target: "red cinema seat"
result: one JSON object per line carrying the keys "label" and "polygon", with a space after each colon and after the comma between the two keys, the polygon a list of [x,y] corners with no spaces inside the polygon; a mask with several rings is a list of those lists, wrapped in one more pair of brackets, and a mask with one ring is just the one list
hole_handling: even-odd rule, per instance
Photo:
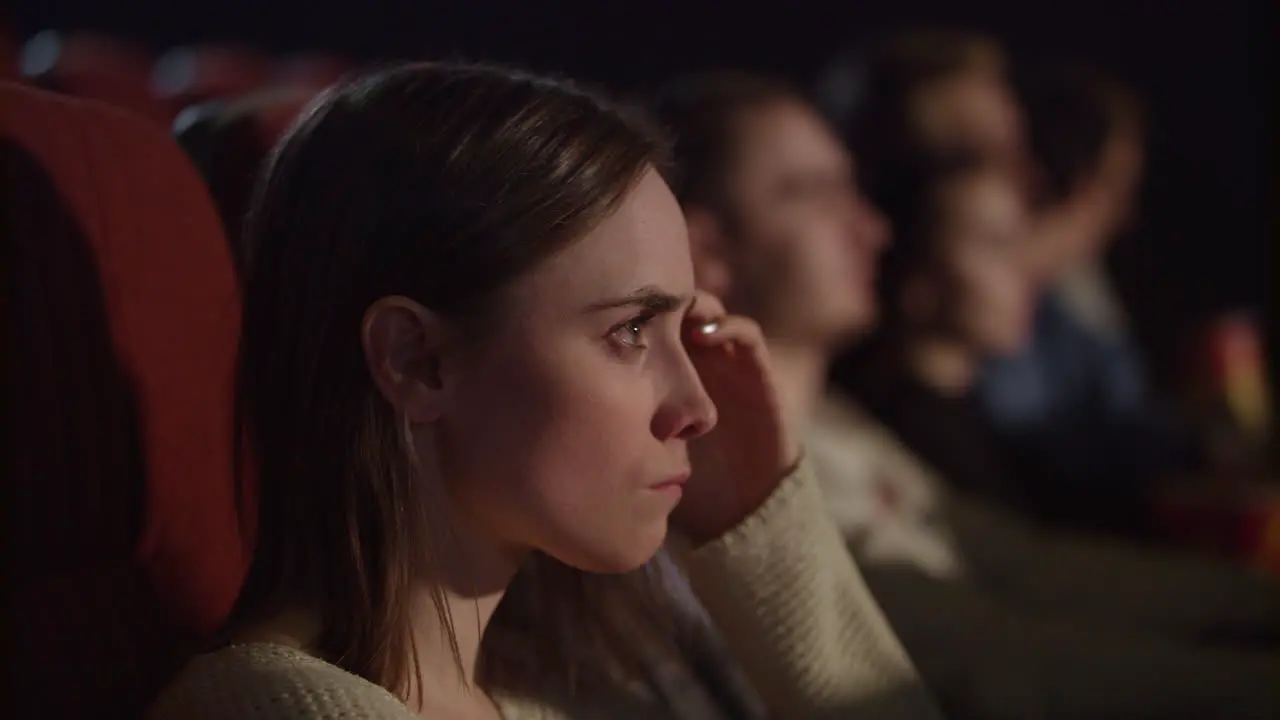
{"label": "red cinema seat", "polygon": [[273,84],[277,86],[311,88],[317,91],[321,90],[340,81],[355,69],[355,64],[346,58],[322,54],[304,54],[286,57],[276,61],[273,66]]}
{"label": "red cinema seat", "polygon": [[224,620],[238,591],[248,562],[235,511],[232,454],[232,384],[239,321],[237,288],[223,235],[206,190],[184,154],[160,128],[107,106],[0,82],[0,145],[8,181],[1,186],[11,249],[3,270],[12,333],[5,357],[11,406],[7,441],[11,555],[8,717],[136,717],[194,647]]}
{"label": "red cinema seat", "polygon": [[253,49],[230,45],[207,45],[175,48],[163,54],[155,64],[151,80],[152,92],[179,108],[216,99],[231,100],[264,88],[271,82],[271,62],[267,56]]}
{"label": "red cinema seat", "polygon": [[20,69],[28,81],[46,89],[102,102],[129,110],[166,126],[171,122],[174,112],[172,107],[152,94],[150,87],[150,76],[153,59],[148,52],[118,39],[90,33],[62,33],[55,31],[45,31],[34,36],[23,46]]}

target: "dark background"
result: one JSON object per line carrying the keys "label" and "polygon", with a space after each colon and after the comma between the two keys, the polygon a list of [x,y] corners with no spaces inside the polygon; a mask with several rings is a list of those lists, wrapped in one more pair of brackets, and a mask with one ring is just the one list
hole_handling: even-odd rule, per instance
{"label": "dark background", "polygon": [[956,23],[995,33],[1021,57],[1072,55],[1102,64],[1133,84],[1146,98],[1152,120],[1149,170],[1140,229],[1117,246],[1113,265],[1154,369],[1165,378],[1175,368],[1182,331],[1199,321],[1225,310],[1248,309],[1270,328],[1275,229],[1271,96],[1275,82],[1271,49],[1277,28],[1270,2],[1255,0],[1140,2],[1133,0],[1055,2],[970,0],[865,0],[861,2],[739,2],[481,1],[379,0],[368,3],[288,0],[231,0],[218,3],[69,0],[20,0],[13,19],[21,36],[46,28],[107,30],[160,49],[177,44],[205,41],[241,41],[280,52],[314,49],[348,52],[357,57],[461,57],[505,60],[606,83],[620,90],[640,89],[678,72],[715,64],[776,72],[807,83],[840,46],[902,25]]}

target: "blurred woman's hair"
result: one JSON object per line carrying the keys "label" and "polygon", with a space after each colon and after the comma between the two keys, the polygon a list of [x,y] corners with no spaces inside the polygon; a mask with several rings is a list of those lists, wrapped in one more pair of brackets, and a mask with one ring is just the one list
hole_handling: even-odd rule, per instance
{"label": "blurred woman's hair", "polygon": [[[430,518],[444,490],[414,460],[407,426],[376,388],[365,363],[359,331],[366,308],[383,296],[404,295],[447,319],[480,342],[504,286],[582,236],[611,212],[650,167],[666,167],[667,145],[639,116],[571,83],[489,66],[424,62],[387,69],[331,91],[310,108],[275,150],[259,186],[246,230],[246,274],[237,384],[238,460],[244,518],[255,518],[253,562],[229,627],[261,622],[288,608],[316,609],[322,622],[313,653],[404,696],[421,680],[410,625],[414,590],[451,549]],[[478,678],[490,691],[551,691],[578,671],[629,672],[639,667],[638,649],[668,631],[664,592],[648,567],[624,576],[592,576],[536,552],[515,577],[484,636]],[[462,659],[439,585],[432,596],[458,662]]]}
{"label": "blurred woman's hair", "polygon": [[1028,144],[1038,166],[1038,201],[1052,203],[1066,199],[1083,183],[1089,180],[1102,163],[1110,142],[1122,132],[1133,132],[1136,140],[1143,133],[1144,113],[1138,96],[1119,79],[1100,70],[1080,63],[1055,63],[1031,69],[1020,80],[1020,92],[1028,122]]}

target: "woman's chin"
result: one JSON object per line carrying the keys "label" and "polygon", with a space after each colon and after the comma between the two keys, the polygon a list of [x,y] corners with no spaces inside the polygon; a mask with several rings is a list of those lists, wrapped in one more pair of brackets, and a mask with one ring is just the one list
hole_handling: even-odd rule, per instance
{"label": "woman's chin", "polygon": [[666,538],[667,525],[665,517],[661,523],[653,527],[641,529],[625,538],[612,538],[589,547],[578,548],[575,552],[557,553],[550,553],[562,562],[585,572],[601,574],[618,574],[630,572],[641,568],[653,558],[661,548]]}

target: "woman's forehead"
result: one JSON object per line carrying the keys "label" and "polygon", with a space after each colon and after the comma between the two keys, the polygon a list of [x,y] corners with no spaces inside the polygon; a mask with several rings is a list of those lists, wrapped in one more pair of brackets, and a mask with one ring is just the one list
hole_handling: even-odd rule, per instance
{"label": "woman's forehead", "polygon": [[586,306],[604,299],[621,296],[643,287],[655,288],[673,295],[685,295],[693,291],[693,277],[687,230],[681,209],[664,182],[656,172],[650,170],[622,200],[614,211],[583,236],[517,281],[518,294],[532,294],[555,304]]}

